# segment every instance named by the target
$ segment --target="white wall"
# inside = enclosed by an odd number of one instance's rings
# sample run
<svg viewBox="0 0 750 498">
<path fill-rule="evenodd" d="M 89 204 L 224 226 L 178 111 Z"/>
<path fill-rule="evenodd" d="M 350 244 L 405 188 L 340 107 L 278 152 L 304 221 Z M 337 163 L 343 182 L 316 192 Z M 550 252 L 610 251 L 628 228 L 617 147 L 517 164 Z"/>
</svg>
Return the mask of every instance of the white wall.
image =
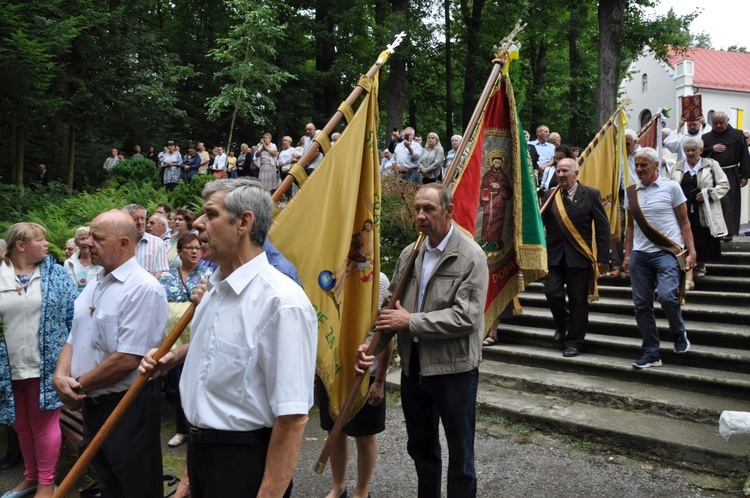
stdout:
<svg viewBox="0 0 750 498">
<path fill-rule="evenodd" d="M 667 127 L 674 129 L 679 123 L 681 111 L 680 96 L 701 93 L 704 116 L 708 117 L 710 111 L 725 111 L 729 117 L 730 124 L 735 128 L 750 129 L 750 93 L 705 89 L 692 86 L 692 77 L 689 73 L 684 75 L 679 67 L 677 73 L 665 63 L 658 61 L 651 53 L 637 59 L 629 66 L 629 76 L 624 79 L 620 86 L 620 96 L 629 98 L 630 102 L 625 109 L 629 120 L 628 127 L 636 131 L 641 128 L 639 118 L 644 109 L 648 109 L 653 116 L 659 108 L 670 107 L 669 118 L 665 119 Z M 742 189 L 741 223 L 746 224 L 750 219 L 750 186 Z M 744 122 L 739 127 L 736 120 L 738 108 L 744 110 Z M 647 91 L 643 92 L 642 74 L 648 75 Z"/>
<path fill-rule="evenodd" d="M 630 102 L 626 107 L 629 123 L 628 127 L 636 131 L 640 129 L 639 117 L 644 109 L 648 109 L 653 116 L 659 108 L 668 107 L 673 109 L 669 116 L 674 116 L 675 86 L 673 77 L 674 71 L 665 63 L 659 62 L 652 56 L 648 55 L 637 58 L 629 67 L 629 76 L 621 83 L 620 90 L 622 97 L 630 97 Z M 642 76 L 647 74 L 648 82 L 647 89 L 644 93 L 642 86 Z M 673 128 L 675 124 L 668 121 L 667 127 Z"/>
</svg>

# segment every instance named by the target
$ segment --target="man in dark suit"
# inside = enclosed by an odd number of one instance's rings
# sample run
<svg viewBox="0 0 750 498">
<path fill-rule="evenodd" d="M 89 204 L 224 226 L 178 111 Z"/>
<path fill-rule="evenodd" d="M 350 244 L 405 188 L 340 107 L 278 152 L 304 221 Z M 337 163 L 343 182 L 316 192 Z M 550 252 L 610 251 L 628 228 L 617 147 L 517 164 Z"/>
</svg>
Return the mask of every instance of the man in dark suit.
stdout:
<svg viewBox="0 0 750 498">
<path fill-rule="evenodd" d="M 596 280 L 598 274 L 608 272 L 610 228 L 607 216 L 602 206 L 600 192 L 596 189 L 584 186 L 576 181 L 579 171 L 575 160 L 567 158 L 558 161 L 556 175 L 560 191 L 552 201 L 543 216 L 546 229 L 548 264 L 549 272 L 545 281 L 544 291 L 556 324 L 554 339 L 559 345 L 564 345 L 563 357 L 574 357 L 580 353 L 588 325 L 589 299 L 597 299 Z M 565 287 L 569 302 L 568 310 L 565 304 Z M 592 247 L 592 237 L 596 242 L 596 248 Z M 546 197 L 553 195 L 551 190 Z"/>
</svg>

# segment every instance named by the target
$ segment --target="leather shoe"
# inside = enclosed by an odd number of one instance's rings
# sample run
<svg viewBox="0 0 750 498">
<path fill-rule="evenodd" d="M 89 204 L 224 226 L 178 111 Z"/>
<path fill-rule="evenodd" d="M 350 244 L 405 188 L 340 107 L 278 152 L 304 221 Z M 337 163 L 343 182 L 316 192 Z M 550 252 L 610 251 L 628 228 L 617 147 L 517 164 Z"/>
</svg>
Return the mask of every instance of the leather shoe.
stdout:
<svg viewBox="0 0 750 498">
<path fill-rule="evenodd" d="M 563 357 L 574 357 L 579 355 L 579 350 L 570 346 L 563 351 Z"/>
<path fill-rule="evenodd" d="M 566 334 L 565 330 L 556 329 L 553 338 L 554 342 L 560 344 L 564 342 Z"/>
</svg>

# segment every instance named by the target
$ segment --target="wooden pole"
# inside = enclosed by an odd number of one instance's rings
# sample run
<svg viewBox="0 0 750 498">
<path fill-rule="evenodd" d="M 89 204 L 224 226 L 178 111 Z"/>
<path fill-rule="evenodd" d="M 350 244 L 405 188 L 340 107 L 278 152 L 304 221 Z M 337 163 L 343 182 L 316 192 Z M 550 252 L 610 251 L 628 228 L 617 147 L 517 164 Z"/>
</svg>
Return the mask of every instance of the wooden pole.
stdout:
<svg viewBox="0 0 750 498">
<path fill-rule="evenodd" d="M 324 446 L 318 459 L 314 465 L 314 472 L 322 474 L 335 442 L 337 440 L 346 421 L 357 393 L 364 379 L 364 375 L 357 375 Z M 481 117 L 490 94 L 507 60 L 507 48 L 502 58 L 500 52 L 494 62 L 494 67 L 471 117 L 468 129 L 473 131 Z M 397 301 L 401 300 L 421 246 L 426 238 L 421 232 L 417 238 L 401 275 L 393 292 L 386 309 L 394 309 Z M 471 137 L 467 137 L 465 134 L 447 172 L 443 179 L 443 185 L 448 187 L 459 166 L 460 159 L 464 152 Z M 385 334 L 387 341 L 391 340 L 395 332 L 376 330 L 365 355 L 372 356 L 380 352 L 378 348 Z M 504 40 L 510 47 L 510 39 L 522 29 L 519 22 L 511 35 Z"/>
<path fill-rule="evenodd" d="M 150 378 L 150 372 L 138 376 L 101 428 L 67 475 L 54 494 L 54 498 L 64 498 L 70 491 L 101 446 L 119 422 L 142 389 Z M 195 305 L 191 304 L 182 317 L 173 328 L 167 337 L 152 357 L 157 361 L 170 351 L 175 342 L 192 319 L 195 309 Z"/>
<path fill-rule="evenodd" d="M 392 53 L 394 48 L 399 45 L 406 33 L 400 33 L 396 38 L 393 44 L 389 45 L 387 50 L 382 53 L 366 74 L 366 78 L 372 78 L 379 70 L 387 60 L 388 55 Z M 272 195 L 272 201 L 276 204 L 294 182 L 294 178 L 290 173 Z M 325 136 L 329 136 L 339 123 L 344 116 L 342 110 L 337 110 L 322 130 L 321 133 Z M 314 141 L 297 162 L 303 168 L 309 164 L 314 154 L 320 149 L 320 145 Z M 352 91 L 345 101 L 349 106 L 353 105 L 364 90 L 362 86 L 358 84 Z"/>
<path fill-rule="evenodd" d="M 349 412 L 352 406 L 357 393 L 364 379 L 365 375 L 356 375 L 353 383 L 332 429 L 329 434 L 323 449 L 317 461 L 314 466 L 314 471 L 320 475 L 323 471 L 327 461 L 333 448 L 333 444 L 338 438 L 344 425 L 347 421 Z M 413 266 L 425 237 L 421 232 L 414 244 L 405 268 L 406 270 L 399 279 L 396 287 L 385 309 L 394 309 L 404 292 L 409 275 Z M 372 356 L 378 353 L 377 348 L 383 338 L 383 334 L 387 334 L 392 339 L 394 333 L 390 331 L 385 332 L 376 330 L 372 340 L 369 345 L 366 354 Z"/>
<path fill-rule="evenodd" d="M 592 153 L 594 149 L 598 144 L 601 138 L 606 132 L 614 123 L 615 118 L 622 108 L 621 105 L 615 112 L 608 120 L 599 131 L 581 154 L 577 160 L 578 165 L 580 166 L 588 156 Z"/>
<path fill-rule="evenodd" d="M 577 163 L 580 167 L 584 161 L 592 152 L 599 142 L 601 138 L 605 133 L 614 123 L 615 118 L 622 108 L 620 106 L 603 126 L 599 132 L 595 136 L 577 160 Z M 542 206 L 540 209 L 540 214 L 544 213 L 559 190 L 556 186 L 552 193 Z"/>
</svg>

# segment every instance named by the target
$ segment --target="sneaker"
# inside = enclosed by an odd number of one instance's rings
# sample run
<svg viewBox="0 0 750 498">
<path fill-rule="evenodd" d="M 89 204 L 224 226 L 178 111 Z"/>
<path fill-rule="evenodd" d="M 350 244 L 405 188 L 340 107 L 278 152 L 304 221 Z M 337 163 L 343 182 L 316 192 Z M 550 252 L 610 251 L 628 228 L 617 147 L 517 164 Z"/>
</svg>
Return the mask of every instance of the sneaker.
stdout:
<svg viewBox="0 0 750 498">
<path fill-rule="evenodd" d="M 647 355 L 644 355 L 636 361 L 631 365 L 635 368 L 642 369 L 653 367 L 657 367 L 662 366 L 662 361 L 658 357 L 654 358 Z"/>
<path fill-rule="evenodd" d="M 680 332 L 675 335 L 674 340 L 674 351 L 677 353 L 685 353 L 689 351 L 691 343 L 688 339 L 686 332 Z"/>
</svg>

